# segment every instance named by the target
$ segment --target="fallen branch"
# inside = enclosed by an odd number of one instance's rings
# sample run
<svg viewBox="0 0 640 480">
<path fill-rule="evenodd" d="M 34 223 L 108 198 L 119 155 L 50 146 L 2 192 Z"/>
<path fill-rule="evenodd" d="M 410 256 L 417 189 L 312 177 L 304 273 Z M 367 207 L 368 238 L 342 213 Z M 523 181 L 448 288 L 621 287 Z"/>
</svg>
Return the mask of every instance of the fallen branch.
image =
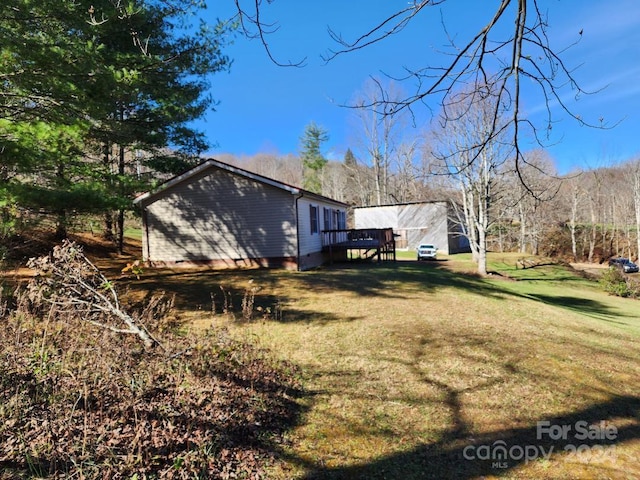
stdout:
<svg viewBox="0 0 640 480">
<path fill-rule="evenodd" d="M 29 260 L 28 267 L 35 269 L 36 274 L 29 284 L 28 288 L 30 301 L 35 305 L 47 304 L 62 311 L 79 317 L 84 321 L 117 333 L 137 335 L 147 348 L 161 346 L 135 318 L 121 307 L 116 288 L 84 254 L 81 247 L 74 242 L 66 240 L 60 246 L 56 246 L 49 255 Z"/>
</svg>

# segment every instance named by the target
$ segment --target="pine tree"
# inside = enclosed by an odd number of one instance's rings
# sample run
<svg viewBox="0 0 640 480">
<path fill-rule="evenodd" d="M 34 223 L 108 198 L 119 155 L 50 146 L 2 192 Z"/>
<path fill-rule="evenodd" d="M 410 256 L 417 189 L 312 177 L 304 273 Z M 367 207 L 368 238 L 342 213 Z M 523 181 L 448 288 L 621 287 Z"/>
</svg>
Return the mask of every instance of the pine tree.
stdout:
<svg viewBox="0 0 640 480">
<path fill-rule="evenodd" d="M 301 154 L 303 169 L 303 186 L 305 189 L 318 194 L 322 193 L 322 172 L 328 161 L 322 154 L 321 150 L 322 144 L 328 141 L 329 137 L 327 131 L 312 121 L 306 128 L 301 140 Z"/>
<path fill-rule="evenodd" d="M 356 167 L 357 163 L 355 156 L 350 148 L 348 148 L 344 156 L 344 165 L 349 168 L 353 168 Z"/>
<path fill-rule="evenodd" d="M 191 127 L 191 121 L 200 117 L 214 104 L 208 92 L 208 75 L 227 69 L 230 61 L 221 53 L 229 28 L 221 24 L 212 27 L 189 25 L 187 21 L 203 3 L 196 1 L 170 1 L 50 0 L 7 0 L 0 21 L 0 205 L 20 205 L 56 214 L 59 234 L 64 235 L 68 215 L 77 212 L 117 212 L 118 232 L 121 244 L 125 209 L 130 208 L 132 194 L 150 186 L 139 182 L 139 167 L 175 174 L 192 163 L 207 146 L 204 135 Z"/>
</svg>

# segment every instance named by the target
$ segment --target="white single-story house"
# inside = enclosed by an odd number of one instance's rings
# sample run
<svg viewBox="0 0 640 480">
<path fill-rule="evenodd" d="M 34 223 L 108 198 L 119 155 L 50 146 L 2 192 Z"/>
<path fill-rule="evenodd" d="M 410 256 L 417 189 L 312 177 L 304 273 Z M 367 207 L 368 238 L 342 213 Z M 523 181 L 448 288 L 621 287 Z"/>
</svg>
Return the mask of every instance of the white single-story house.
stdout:
<svg viewBox="0 0 640 480">
<path fill-rule="evenodd" d="M 470 251 L 468 239 L 463 235 L 452 204 L 448 201 L 433 201 L 353 208 L 355 229 L 378 228 L 392 228 L 397 237 L 396 242 L 397 247 L 414 250 L 421 244 L 434 244 L 441 253 L 448 254 L 466 252 Z"/>
<path fill-rule="evenodd" d="M 134 201 L 142 210 L 143 230 L 143 258 L 151 265 L 189 265 L 206 264 L 216 267 L 262 266 L 304 270 L 322 265 L 327 259 L 322 247 L 322 230 L 345 229 L 347 204 L 214 160 L 209 159 L 188 171 L 165 182 L 155 190 L 138 196 Z"/>
</svg>

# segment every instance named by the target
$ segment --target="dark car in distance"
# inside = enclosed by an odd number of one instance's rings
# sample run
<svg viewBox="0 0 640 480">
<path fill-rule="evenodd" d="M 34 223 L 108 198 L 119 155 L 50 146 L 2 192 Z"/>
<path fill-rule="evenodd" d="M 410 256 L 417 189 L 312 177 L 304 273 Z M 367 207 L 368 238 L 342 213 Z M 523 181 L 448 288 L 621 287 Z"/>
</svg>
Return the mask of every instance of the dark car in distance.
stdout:
<svg viewBox="0 0 640 480">
<path fill-rule="evenodd" d="M 637 273 L 639 270 L 639 266 L 627 258 L 621 257 L 616 258 L 609 259 L 609 266 L 619 268 L 625 273 Z"/>
</svg>

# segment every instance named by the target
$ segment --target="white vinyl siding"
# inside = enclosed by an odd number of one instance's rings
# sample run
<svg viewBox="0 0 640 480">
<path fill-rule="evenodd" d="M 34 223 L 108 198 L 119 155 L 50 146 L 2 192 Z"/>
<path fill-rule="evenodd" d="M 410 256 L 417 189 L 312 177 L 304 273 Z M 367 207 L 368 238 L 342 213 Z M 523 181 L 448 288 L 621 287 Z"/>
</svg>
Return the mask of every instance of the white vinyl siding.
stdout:
<svg viewBox="0 0 640 480">
<path fill-rule="evenodd" d="M 295 257 L 297 253 L 294 196 L 289 192 L 219 169 L 209 169 L 189 181 L 177 185 L 166 192 L 159 194 L 146 208 L 148 254 L 151 261 L 187 261 L 285 257 Z"/>
<path fill-rule="evenodd" d="M 327 209 L 331 212 L 330 218 L 337 212 L 338 217 L 346 218 L 346 213 L 345 209 L 329 203 L 324 203 L 316 199 L 312 199 L 302 196 L 298 201 L 298 210 L 299 214 L 298 219 L 299 225 L 298 225 L 300 248 L 300 257 L 307 255 L 322 252 L 322 235 L 318 234 L 311 234 L 312 229 L 311 206 L 317 207 L 315 210 L 318 216 Z M 324 212 L 321 217 L 316 220 L 322 220 L 319 230 L 326 230 L 324 223 Z M 332 226 L 334 230 L 338 226 Z"/>
</svg>

